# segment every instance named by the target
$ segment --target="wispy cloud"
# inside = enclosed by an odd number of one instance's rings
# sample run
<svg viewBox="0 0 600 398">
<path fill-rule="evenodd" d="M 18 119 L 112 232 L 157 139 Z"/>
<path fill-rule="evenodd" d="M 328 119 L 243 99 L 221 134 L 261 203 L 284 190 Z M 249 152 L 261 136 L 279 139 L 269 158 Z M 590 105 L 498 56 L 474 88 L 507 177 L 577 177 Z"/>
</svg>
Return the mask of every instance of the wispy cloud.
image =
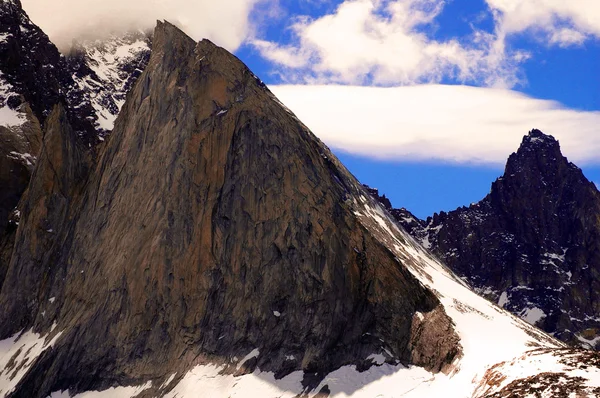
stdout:
<svg viewBox="0 0 600 398">
<path fill-rule="evenodd" d="M 555 44 L 563 47 L 582 44 L 587 38 L 592 37 L 600 38 L 600 2 L 593 0 L 535 0 L 485 0 L 490 8 L 495 12 L 498 29 L 508 34 L 518 33 L 529 31 L 535 34 L 549 45 Z"/>
<path fill-rule="evenodd" d="M 512 88 L 522 82 L 520 66 L 531 55 L 508 44 L 511 37 L 524 33 L 551 46 L 567 47 L 584 44 L 590 37 L 600 38 L 600 2 L 591 0 L 485 0 L 495 25 L 491 30 L 478 29 L 473 24 L 471 36 L 438 41 L 425 32 L 432 30 L 447 1 L 443 0 L 345 0 L 332 12 L 317 18 L 299 17 L 290 27 L 295 34 L 295 41 L 284 44 L 255 39 L 251 41 L 264 57 L 278 65 L 290 83 L 334 83 L 368 85 L 389 85 L 431 83 L 447 80 L 484 86 Z"/>
<path fill-rule="evenodd" d="M 291 27 L 295 35 L 295 43 L 284 45 L 257 39 L 252 42 L 265 58 L 288 69 L 285 74 L 292 81 L 314 83 L 374 84 L 379 85 L 408 84 L 438 82 L 447 76 L 462 82 L 481 82 L 489 86 L 511 87 L 517 83 L 518 64 L 527 58 L 527 54 L 519 51 L 508 52 L 504 44 L 504 38 L 492 33 L 474 29 L 471 37 L 459 41 L 455 39 L 440 41 L 431 38 L 423 28 L 432 25 L 443 9 L 445 0 L 401 0 L 391 1 L 369 0 L 345 0 L 333 13 L 314 19 L 306 17 L 298 19 Z"/>
<path fill-rule="evenodd" d="M 286 85 L 270 87 L 274 93 L 329 146 L 352 153 L 374 158 L 396 160 L 435 160 L 452 162 L 502 165 L 509 154 L 517 149 L 523 135 L 533 128 L 538 128 L 560 140 L 563 153 L 578 164 L 599 164 L 600 138 L 598 131 L 600 112 L 585 112 L 568 109 L 553 101 L 534 99 L 510 90 L 461 86 L 427 85 L 387 88 L 329 85 Z"/>
</svg>

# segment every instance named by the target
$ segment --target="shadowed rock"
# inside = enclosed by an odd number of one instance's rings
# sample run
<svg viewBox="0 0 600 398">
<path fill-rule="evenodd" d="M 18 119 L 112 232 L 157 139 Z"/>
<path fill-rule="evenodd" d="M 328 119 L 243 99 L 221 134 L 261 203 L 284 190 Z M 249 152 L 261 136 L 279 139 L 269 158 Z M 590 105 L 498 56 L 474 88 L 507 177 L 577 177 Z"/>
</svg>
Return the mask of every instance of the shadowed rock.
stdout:
<svg viewBox="0 0 600 398">
<path fill-rule="evenodd" d="M 28 105 L 25 103 L 19 106 L 26 118 L 21 126 L 8 127 L 0 126 L 0 290 L 7 271 L 15 241 L 16 228 L 19 223 L 20 213 L 17 208 L 20 198 L 27 187 L 33 170 L 36 159 L 41 147 L 42 133 L 40 125 Z"/>
<path fill-rule="evenodd" d="M 455 272 L 466 279 L 480 293 L 566 342 L 592 347 L 600 333 L 600 195 L 594 184 L 586 179 L 581 170 L 562 156 L 558 141 L 538 130 L 532 130 L 523 140 L 519 150 L 509 157 L 504 174 L 493 183 L 490 194 L 478 203 L 448 213 L 442 212 L 425 221 L 421 221 L 402 211 L 391 212 L 408 231 L 427 245 Z"/>
</svg>

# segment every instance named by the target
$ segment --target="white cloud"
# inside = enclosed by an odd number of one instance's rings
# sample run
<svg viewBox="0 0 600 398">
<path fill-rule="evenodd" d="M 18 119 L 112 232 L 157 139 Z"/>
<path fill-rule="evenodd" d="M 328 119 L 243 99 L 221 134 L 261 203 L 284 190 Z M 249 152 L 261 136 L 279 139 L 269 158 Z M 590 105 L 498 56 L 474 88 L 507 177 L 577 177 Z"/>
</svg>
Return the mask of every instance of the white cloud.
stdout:
<svg viewBox="0 0 600 398">
<path fill-rule="evenodd" d="M 551 33 L 549 40 L 550 44 L 555 44 L 561 47 L 567 47 L 575 45 L 579 45 L 583 44 L 586 39 L 585 35 L 573 29 L 567 28 L 562 28 Z"/>
<path fill-rule="evenodd" d="M 495 11 L 499 29 L 509 34 L 527 31 L 540 31 L 549 44 L 557 44 L 561 46 L 575 45 L 580 44 L 589 36 L 600 38 L 600 2 L 596 0 L 486 0 L 487 4 Z"/>
<path fill-rule="evenodd" d="M 264 0 L 223 0 L 219 1 L 205 0 L 54 0 L 22 0 L 23 7 L 33 21 L 41 27 L 57 45 L 64 48 L 69 46 L 72 40 L 83 36 L 98 35 L 135 28 L 153 28 L 157 19 L 166 19 L 179 26 L 196 40 L 208 38 L 231 51 L 235 50 L 251 34 L 253 27 L 249 18 L 254 6 Z"/>
<path fill-rule="evenodd" d="M 553 101 L 534 99 L 510 90 L 462 86 L 426 85 L 386 88 L 375 87 L 282 85 L 270 87 L 275 94 L 329 146 L 351 153 L 374 158 L 396 160 L 438 160 L 452 162 L 503 165 L 508 155 L 517 149 L 523 136 L 534 127 L 560 140 L 563 153 L 578 164 L 599 163 L 600 143 L 600 112 L 587 112 L 568 109 Z"/>
<path fill-rule="evenodd" d="M 264 57 L 294 71 L 285 71 L 290 81 L 319 82 L 332 82 L 350 84 L 372 84 L 383 85 L 439 82 L 445 77 L 451 77 L 464 82 L 482 82 L 491 86 L 512 86 L 517 83 L 517 66 L 525 57 L 524 53 L 508 54 L 501 38 L 492 33 L 475 30 L 468 40 L 436 41 L 424 33 L 424 28 L 431 27 L 445 4 L 445 0 L 346 0 L 332 13 L 313 20 L 307 17 L 299 18 L 291 27 L 298 41 L 292 45 L 283 46 L 259 40 L 253 42 Z"/>
</svg>

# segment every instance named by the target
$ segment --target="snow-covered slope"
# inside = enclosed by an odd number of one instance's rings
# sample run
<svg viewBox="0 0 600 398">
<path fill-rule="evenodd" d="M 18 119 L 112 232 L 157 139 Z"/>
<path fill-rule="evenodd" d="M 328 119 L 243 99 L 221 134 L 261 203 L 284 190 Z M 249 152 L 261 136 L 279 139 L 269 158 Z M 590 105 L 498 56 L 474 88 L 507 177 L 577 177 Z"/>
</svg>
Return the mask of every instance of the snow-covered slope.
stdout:
<svg viewBox="0 0 600 398">
<path fill-rule="evenodd" d="M 393 252 L 396 257 L 425 285 L 437 292 L 461 339 L 462 354 L 445 373 L 433 374 L 419 367 L 389 364 L 391 356 L 382 340 L 381 350 L 369 356 L 374 366 L 362 373 L 353 365 L 343 367 L 327 375 L 317 387 L 309 390 L 302 385 L 305 375 L 299 370 L 277 380 L 273 373 L 256 370 L 250 374 L 231 373 L 232 368 L 239 369 L 249 358 L 261 355 L 256 348 L 243 358 L 234 358 L 231 364 L 199 365 L 186 372 L 174 373 L 158 383 L 162 396 L 174 398 L 196 397 L 199 391 L 212 398 L 243 397 L 294 397 L 304 393 L 309 397 L 315 397 L 322 393 L 335 397 L 371 398 L 412 397 L 523 397 L 537 392 L 545 397 L 569 397 L 571 392 L 576 392 L 578 397 L 596 397 L 600 391 L 600 360 L 597 353 L 571 349 L 511 314 L 477 295 L 425 249 L 395 224 L 384 210 L 370 198 L 363 196 L 354 202 L 355 213 L 362 224 Z M 136 385 L 74 395 L 80 398 L 133 397 L 152 386 L 152 380 Z M 29 334 L 0 343 L 0 361 L 5 363 L 18 343 L 28 344 Z M 39 355 L 49 343 L 22 360 L 25 365 L 33 362 L 31 355 Z M 55 398 L 71 397 L 68 391 L 56 391 L 50 397 Z M 36 340 L 49 342 L 53 334 Z"/>
<path fill-rule="evenodd" d="M 9 106 L 9 99 L 14 96 L 18 96 L 14 88 L 3 76 L 2 70 L 0 73 L 0 126 L 9 127 L 21 126 L 25 120 L 24 114 L 17 109 L 14 109 Z M 0 37 L 0 41 L 2 41 L 2 37 Z"/>
<path fill-rule="evenodd" d="M 96 118 L 95 122 L 101 137 L 112 130 L 115 119 L 124 102 L 127 93 L 146 66 L 150 55 L 151 39 L 150 35 L 141 31 L 117 35 L 112 35 L 103 40 L 83 41 L 75 44 L 67 56 L 77 89 L 84 94 L 79 100 L 83 103 L 88 102 L 92 104 Z"/>
</svg>

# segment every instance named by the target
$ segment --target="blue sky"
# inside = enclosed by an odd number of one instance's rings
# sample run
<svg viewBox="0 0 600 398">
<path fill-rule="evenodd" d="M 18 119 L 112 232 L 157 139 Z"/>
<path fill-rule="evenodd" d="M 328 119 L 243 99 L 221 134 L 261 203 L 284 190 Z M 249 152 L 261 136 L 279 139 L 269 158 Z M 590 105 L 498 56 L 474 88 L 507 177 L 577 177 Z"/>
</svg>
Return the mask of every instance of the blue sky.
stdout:
<svg viewBox="0 0 600 398">
<path fill-rule="evenodd" d="M 389 195 L 396 207 L 406 207 L 420 217 L 480 200 L 488 191 L 492 181 L 501 175 L 507 157 L 518 148 L 523 135 L 535 127 L 558 138 L 567 158 L 580 166 L 591 181 L 600 181 L 600 2 L 593 0 L 220 0 L 154 0 L 151 7 L 146 0 L 107 0 L 100 2 L 73 0 L 21 0 L 25 9 L 58 45 L 66 49 L 73 38 L 136 26 L 150 28 L 161 18 L 177 24 L 197 41 L 205 37 L 237 54 L 307 126 L 331 148 L 360 180 Z"/>
<path fill-rule="evenodd" d="M 579 21 L 578 2 L 574 1 L 573 10 L 554 6 L 556 2 L 542 2 L 538 7 L 548 4 L 548 13 L 534 16 L 530 19 L 518 15 L 512 18 L 523 25 L 532 24 L 528 29 L 507 34 L 504 43 L 508 57 L 513 53 L 523 53 L 523 60 L 517 63 L 509 73 L 516 80 L 505 84 L 503 88 L 525 95 L 532 99 L 551 100 L 559 103 L 559 107 L 574 111 L 600 111 L 600 28 L 597 24 L 591 27 Z M 491 182 L 502 174 L 504 162 L 498 160 L 500 153 L 486 159 L 455 161 L 451 158 L 415 159 L 410 156 L 386 156 L 383 160 L 375 153 L 371 154 L 342 148 L 325 137 L 325 142 L 330 144 L 337 155 L 362 182 L 378 188 L 389 196 L 397 207 L 406 207 L 420 217 L 424 218 L 439 210 L 448 210 L 480 200 L 489 192 Z M 342 84 L 370 86 L 401 86 L 431 83 L 451 85 L 466 85 L 485 88 L 491 85 L 481 76 L 464 79 L 449 71 L 428 81 L 429 77 L 414 81 L 373 81 L 372 77 L 355 81 L 344 81 L 334 77 L 316 77 L 317 73 L 301 68 L 286 67 L 249 42 L 238 49 L 237 55 L 270 85 L 287 84 Z M 498 31 L 503 15 L 483 0 L 455 0 L 446 2 L 428 1 L 426 7 L 442 7 L 431 21 L 415 28 L 429 39 L 442 42 L 452 40 L 462 43 L 472 43 L 474 31 L 479 30 L 491 35 Z M 292 46 L 303 48 L 291 28 L 301 15 L 316 20 L 326 15 L 336 15 L 341 4 L 353 2 L 313 1 L 299 2 L 281 1 L 282 15 L 264 31 L 261 39 L 281 47 Z M 521 138 L 531 127 L 551 132 L 562 141 L 569 141 L 571 131 L 564 131 L 559 128 L 577 129 L 579 120 L 565 126 L 550 119 L 547 125 L 534 118 L 528 128 L 526 120 L 521 120 L 512 127 L 510 111 L 502 122 L 513 143 L 501 145 L 504 160 L 518 147 Z M 580 138 L 577 143 L 563 149 L 565 154 L 583 168 L 585 174 L 591 181 L 600 181 L 600 168 L 592 155 L 583 157 L 573 147 L 583 145 Z M 556 31 L 568 28 L 574 32 L 561 42 L 552 37 Z M 598 139 L 600 130 L 581 121 L 581 128 L 590 131 Z M 390 134 L 404 134 L 400 118 L 397 131 Z M 548 20 L 538 26 L 536 18 Z M 386 15 L 383 6 L 378 15 Z M 491 138 L 488 145 L 495 145 L 495 140 Z M 319 135 L 319 130 L 307 123 Z M 580 14 L 588 11 L 581 9 Z"/>
</svg>

